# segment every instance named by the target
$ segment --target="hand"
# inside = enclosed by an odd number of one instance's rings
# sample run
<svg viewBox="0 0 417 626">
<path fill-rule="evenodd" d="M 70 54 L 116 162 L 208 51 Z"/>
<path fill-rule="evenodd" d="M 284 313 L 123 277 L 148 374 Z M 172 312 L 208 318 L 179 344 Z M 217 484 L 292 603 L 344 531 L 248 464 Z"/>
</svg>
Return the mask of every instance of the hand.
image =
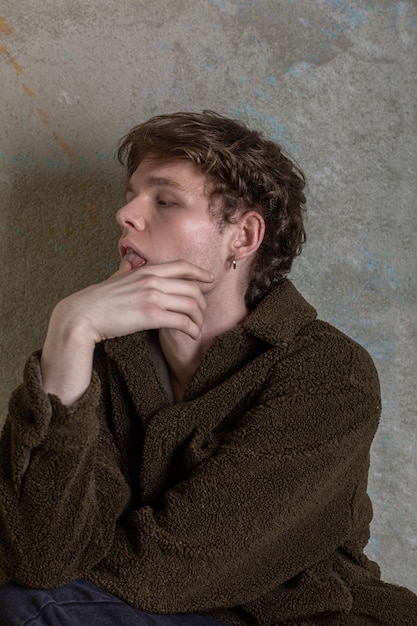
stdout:
<svg viewBox="0 0 417 626">
<path fill-rule="evenodd" d="M 195 339 L 199 337 L 203 323 L 206 304 L 202 289 L 203 285 L 213 282 L 213 276 L 206 270 L 184 261 L 178 261 L 155 265 L 148 265 L 132 270 L 128 261 L 124 261 L 117 272 L 108 279 L 69 296 L 56 306 L 51 317 L 41 361 L 44 390 L 59 396 L 64 403 L 71 404 L 81 397 L 90 383 L 94 345 L 104 339 L 127 335 L 145 329 L 170 328 L 180 330 Z"/>
<path fill-rule="evenodd" d="M 181 330 L 196 340 L 201 332 L 206 304 L 201 288 L 201 283 L 211 283 L 213 278 L 209 272 L 185 261 L 179 261 L 155 265 L 148 265 L 132 270 L 129 262 L 123 261 L 118 271 L 104 282 L 91 286 L 66 298 L 57 307 L 60 327 L 68 325 L 81 328 L 87 340 L 96 343 L 104 339 L 127 335 L 145 329 L 169 328 Z"/>
</svg>

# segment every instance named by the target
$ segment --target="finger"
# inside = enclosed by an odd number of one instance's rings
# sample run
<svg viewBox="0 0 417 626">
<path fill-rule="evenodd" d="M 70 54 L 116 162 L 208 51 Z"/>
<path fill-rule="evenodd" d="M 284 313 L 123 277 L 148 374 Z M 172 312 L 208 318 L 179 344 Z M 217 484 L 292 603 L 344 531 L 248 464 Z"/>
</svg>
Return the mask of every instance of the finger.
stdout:
<svg viewBox="0 0 417 626">
<path fill-rule="evenodd" d="M 187 280 L 192 280 L 209 283 L 214 281 L 214 275 L 208 270 L 184 260 L 178 260 L 154 265 L 148 264 L 134 271 L 143 274 L 152 274 L 163 277 L 170 278 L 181 278 Z"/>
<path fill-rule="evenodd" d="M 129 272 L 133 269 L 129 261 L 125 258 L 123 258 L 120 263 L 118 270 L 112 275 L 114 276 L 124 274 Z"/>
<path fill-rule="evenodd" d="M 206 307 L 205 298 L 199 299 L 191 297 L 177 296 L 171 296 L 166 300 L 163 301 L 167 311 L 179 314 L 188 318 L 199 328 L 201 328 L 203 324 Z"/>
<path fill-rule="evenodd" d="M 159 323 L 156 325 L 152 325 L 152 328 L 166 329 L 173 330 L 178 330 L 188 335 L 193 339 L 197 339 L 201 336 L 202 320 L 198 323 L 189 316 L 185 314 L 174 311 L 162 311 L 159 317 Z"/>
<path fill-rule="evenodd" d="M 188 312 L 186 307 L 184 310 L 184 305 L 190 305 L 192 308 L 196 304 L 203 313 L 206 309 L 206 299 L 198 282 L 181 278 L 162 278 L 153 274 L 141 279 L 140 284 L 140 293 L 135 287 L 135 292 L 140 298 L 141 302 L 147 301 L 164 309 L 176 310 Z"/>
</svg>

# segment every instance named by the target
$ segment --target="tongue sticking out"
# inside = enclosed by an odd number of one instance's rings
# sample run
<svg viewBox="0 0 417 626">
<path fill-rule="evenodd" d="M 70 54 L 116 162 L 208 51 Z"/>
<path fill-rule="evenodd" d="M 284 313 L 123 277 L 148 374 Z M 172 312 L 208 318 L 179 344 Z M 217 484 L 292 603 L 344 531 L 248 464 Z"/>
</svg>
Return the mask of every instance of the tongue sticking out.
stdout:
<svg viewBox="0 0 417 626">
<path fill-rule="evenodd" d="M 141 267 L 146 264 L 147 260 L 142 257 L 137 254 L 137 253 L 130 249 L 129 248 L 126 252 L 126 253 L 124 258 L 129 262 L 133 270 L 134 269 Z"/>
</svg>

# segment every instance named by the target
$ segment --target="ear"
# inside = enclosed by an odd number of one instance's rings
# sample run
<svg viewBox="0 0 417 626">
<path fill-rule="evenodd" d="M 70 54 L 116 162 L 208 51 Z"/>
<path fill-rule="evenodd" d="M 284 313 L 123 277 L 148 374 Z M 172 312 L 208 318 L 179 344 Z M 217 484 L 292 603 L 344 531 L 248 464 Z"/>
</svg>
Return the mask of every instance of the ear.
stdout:
<svg viewBox="0 0 417 626">
<path fill-rule="evenodd" d="M 249 211 L 241 216 L 236 224 L 235 235 L 232 241 L 233 256 L 236 260 L 240 260 L 254 254 L 261 244 L 263 240 L 265 231 L 265 223 L 261 214 L 255 211 Z"/>
</svg>

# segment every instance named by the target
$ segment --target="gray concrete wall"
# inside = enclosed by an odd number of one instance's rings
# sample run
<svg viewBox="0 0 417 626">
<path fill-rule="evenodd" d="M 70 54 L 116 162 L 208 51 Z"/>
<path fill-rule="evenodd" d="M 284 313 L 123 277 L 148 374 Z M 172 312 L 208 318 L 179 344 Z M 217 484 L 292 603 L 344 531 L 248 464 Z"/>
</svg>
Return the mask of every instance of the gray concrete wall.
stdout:
<svg viewBox="0 0 417 626">
<path fill-rule="evenodd" d="M 383 417 L 373 448 L 369 489 L 376 509 L 368 553 L 380 562 L 384 577 L 417 590 L 416 390 L 416 164 L 417 7 L 414 1 L 372 0 L 25 0 L 0 0 L 0 124 L 1 406 L 3 415 L 10 390 L 18 383 L 27 354 L 41 345 L 52 306 L 67 293 L 108 275 L 117 264 L 114 212 L 122 204 L 123 188 L 113 153 L 119 139 L 130 127 L 156 113 L 209 108 L 243 119 L 285 145 L 304 168 L 309 179 L 309 242 L 295 267 L 292 279 L 321 315 L 364 345 L 376 361 L 383 389 Z"/>
</svg>

